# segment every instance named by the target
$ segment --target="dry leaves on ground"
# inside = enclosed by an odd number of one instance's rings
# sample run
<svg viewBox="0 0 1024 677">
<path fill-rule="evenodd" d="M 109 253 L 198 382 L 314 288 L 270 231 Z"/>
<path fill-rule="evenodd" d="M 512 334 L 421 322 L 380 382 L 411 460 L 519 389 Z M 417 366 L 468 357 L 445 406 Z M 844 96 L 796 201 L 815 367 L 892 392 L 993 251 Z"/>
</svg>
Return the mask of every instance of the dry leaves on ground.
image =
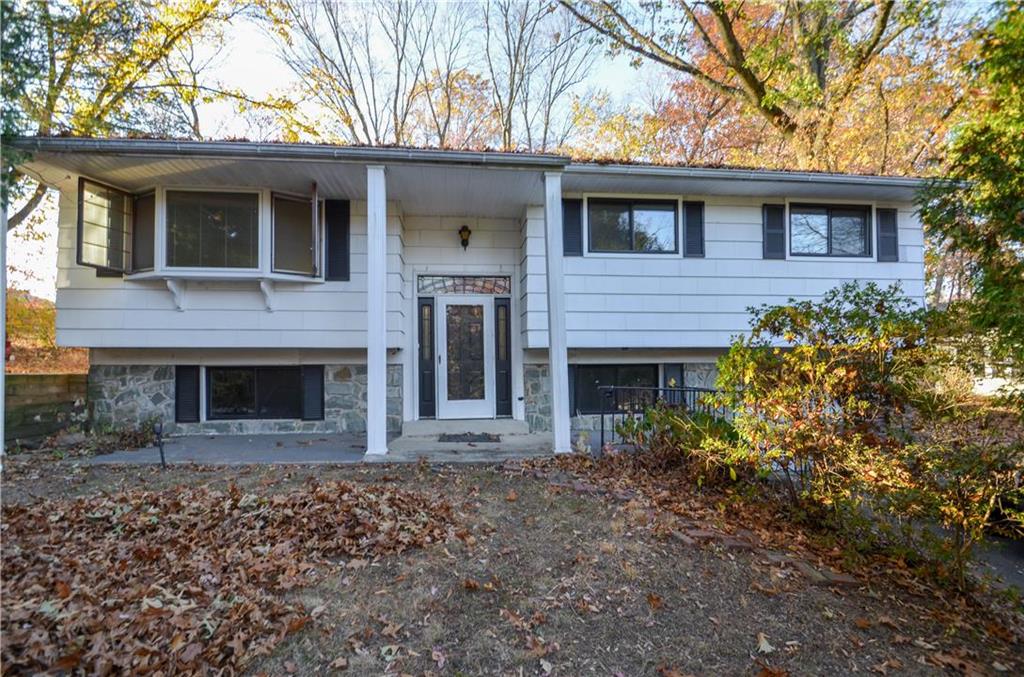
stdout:
<svg viewBox="0 0 1024 677">
<path fill-rule="evenodd" d="M 269 652 L 283 637 L 302 628 L 311 618 L 300 606 L 282 602 L 281 593 L 308 582 L 337 557 L 374 558 L 446 539 L 452 520 L 452 508 L 445 502 L 389 486 L 361 486 L 331 481 L 272 496 L 244 493 L 232 484 L 226 492 L 203 488 L 183 488 L 154 492 L 136 490 L 82 499 L 3 507 L 2 659 L 6 673 L 80 669 L 95 674 L 199 671 L 217 667 L 235 672 L 252 656 Z"/>
</svg>

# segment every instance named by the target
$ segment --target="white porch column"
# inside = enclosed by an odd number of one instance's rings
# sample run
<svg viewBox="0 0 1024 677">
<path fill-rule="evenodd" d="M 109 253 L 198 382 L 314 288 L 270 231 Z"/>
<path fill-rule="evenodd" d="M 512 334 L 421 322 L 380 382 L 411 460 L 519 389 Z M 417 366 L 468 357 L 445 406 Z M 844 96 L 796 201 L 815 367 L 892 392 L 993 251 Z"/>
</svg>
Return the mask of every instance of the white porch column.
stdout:
<svg viewBox="0 0 1024 677">
<path fill-rule="evenodd" d="M 545 177 L 545 226 L 548 330 L 549 340 L 549 370 L 551 382 L 553 449 L 555 453 L 567 453 L 571 451 L 570 430 L 570 414 L 563 264 L 563 234 L 561 172 L 546 172 Z"/>
<path fill-rule="evenodd" d="M 387 454 L 387 326 L 386 322 L 387 286 L 387 212 L 385 168 L 381 165 L 368 165 L 367 170 L 367 247 L 368 255 L 367 310 L 367 454 Z"/>
</svg>

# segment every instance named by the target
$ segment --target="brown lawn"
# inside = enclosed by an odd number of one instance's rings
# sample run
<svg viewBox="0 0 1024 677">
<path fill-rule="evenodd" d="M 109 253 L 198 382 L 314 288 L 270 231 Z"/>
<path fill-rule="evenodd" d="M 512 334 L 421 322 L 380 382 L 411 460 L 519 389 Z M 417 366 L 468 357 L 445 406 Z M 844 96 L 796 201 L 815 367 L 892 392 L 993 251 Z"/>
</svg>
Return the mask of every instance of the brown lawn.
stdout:
<svg viewBox="0 0 1024 677">
<path fill-rule="evenodd" d="M 520 675 L 850 674 L 1018 673 L 1024 672 L 1019 613 L 987 596 L 964 600 L 942 593 L 891 563 L 866 563 L 842 576 L 840 553 L 724 496 L 675 497 L 679 487 L 625 482 L 619 473 L 593 473 L 577 462 L 508 467 L 352 466 L 325 467 L 173 468 L 90 467 L 38 456 L 6 459 L 3 486 L 3 673 L 15 674 L 47 667 L 28 656 L 54 656 L 63 668 L 96 667 L 96 646 L 104 646 L 110 666 L 119 670 L 203 671 L 210 665 L 253 674 L 311 674 L 347 670 L 349 674 Z M 117 563 L 118 583 L 98 590 L 85 560 Z M 38 556 L 25 551 L 65 529 L 65 545 Z M 83 617 L 85 608 L 98 617 L 116 607 L 120 616 L 104 619 L 116 641 Z M 31 580 L 19 576 L 30 561 Z"/>
</svg>

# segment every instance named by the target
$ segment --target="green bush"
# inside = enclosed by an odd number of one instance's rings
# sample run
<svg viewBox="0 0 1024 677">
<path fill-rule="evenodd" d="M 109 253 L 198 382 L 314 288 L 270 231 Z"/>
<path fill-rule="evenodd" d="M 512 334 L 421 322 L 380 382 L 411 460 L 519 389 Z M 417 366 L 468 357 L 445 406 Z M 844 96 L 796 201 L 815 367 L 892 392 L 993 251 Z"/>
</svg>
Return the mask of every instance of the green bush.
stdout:
<svg viewBox="0 0 1024 677">
<path fill-rule="evenodd" d="M 924 314 L 894 286 L 883 290 L 874 284 L 847 283 L 825 294 L 820 301 L 792 301 L 786 306 L 752 308 L 752 332 L 735 339 L 728 354 L 719 361 L 719 403 L 735 411 L 736 445 L 713 445 L 711 449 L 725 465 L 780 477 L 792 505 L 805 510 L 845 513 L 859 509 L 860 501 L 873 483 L 886 480 L 891 470 L 891 442 L 885 435 L 886 421 L 898 405 L 892 371 L 897 356 L 919 347 L 924 335 Z"/>
<path fill-rule="evenodd" d="M 965 587 L 967 567 L 977 544 L 997 514 L 1008 529 L 1019 531 L 1024 428 L 1016 415 L 974 395 L 972 371 L 979 341 L 963 332 L 963 324 L 942 314 L 924 312 L 893 287 L 849 283 L 830 291 L 818 301 L 792 301 L 786 306 L 753 308 L 751 334 L 737 338 L 719 364 L 717 404 L 733 409 L 733 421 L 726 435 L 667 410 L 656 408 L 623 430 L 633 441 L 654 452 L 652 458 L 676 457 L 709 476 L 735 479 L 778 478 L 794 514 L 831 529 L 858 547 L 899 547 L 932 561 L 959 587 Z"/>
<path fill-rule="evenodd" d="M 628 417 L 617 426 L 617 431 L 624 443 L 643 451 L 638 459 L 642 465 L 651 470 L 665 470 L 673 468 L 682 468 L 693 472 L 695 481 L 702 485 L 710 479 L 718 479 L 729 469 L 716 462 L 706 462 L 713 457 L 701 451 L 702 446 L 723 443 L 734 444 L 736 440 L 735 430 L 729 421 L 714 417 L 702 412 L 692 412 L 680 406 L 658 402 L 638 417 Z"/>
</svg>

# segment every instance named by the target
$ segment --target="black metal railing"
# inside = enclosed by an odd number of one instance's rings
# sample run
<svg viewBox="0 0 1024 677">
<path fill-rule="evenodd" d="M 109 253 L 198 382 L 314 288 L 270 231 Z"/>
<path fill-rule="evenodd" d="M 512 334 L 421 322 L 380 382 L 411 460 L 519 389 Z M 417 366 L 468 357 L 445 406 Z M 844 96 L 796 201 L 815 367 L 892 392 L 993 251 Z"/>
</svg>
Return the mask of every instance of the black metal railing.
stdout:
<svg viewBox="0 0 1024 677">
<path fill-rule="evenodd" d="M 600 449 L 604 449 L 606 442 L 614 444 L 619 437 L 618 426 L 626 419 L 642 416 L 647 409 L 657 404 L 693 413 L 702 413 L 717 419 L 729 418 L 729 412 L 725 407 L 717 406 L 711 401 L 711 396 L 716 394 L 717 390 L 701 388 L 645 387 L 635 386 L 598 386 L 601 404 L 600 421 Z"/>
</svg>

